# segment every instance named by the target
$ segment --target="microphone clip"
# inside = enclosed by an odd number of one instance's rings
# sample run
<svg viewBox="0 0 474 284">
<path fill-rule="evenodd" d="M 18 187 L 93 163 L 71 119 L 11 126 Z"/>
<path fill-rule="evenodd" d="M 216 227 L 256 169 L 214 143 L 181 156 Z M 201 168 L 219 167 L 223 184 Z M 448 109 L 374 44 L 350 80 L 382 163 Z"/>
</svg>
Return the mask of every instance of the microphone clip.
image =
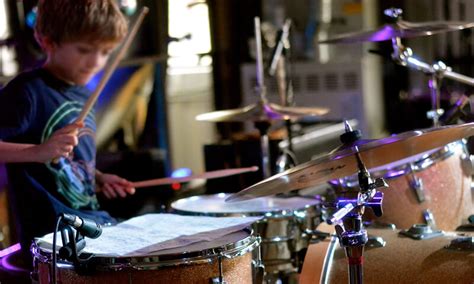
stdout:
<svg viewBox="0 0 474 284">
<path fill-rule="evenodd" d="M 58 254 L 59 258 L 73 263 L 76 272 L 80 275 L 86 275 L 91 274 L 92 270 L 89 262 L 92 258 L 94 254 L 86 253 L 80 253 L 86 247 L 86 241 L 80 230 L 76 230 L 73 226 L 68 223 L 60 216 L 61 220 L 59 229 L 61 234 L 62 246 L 59 250 Z"/>
</svg>

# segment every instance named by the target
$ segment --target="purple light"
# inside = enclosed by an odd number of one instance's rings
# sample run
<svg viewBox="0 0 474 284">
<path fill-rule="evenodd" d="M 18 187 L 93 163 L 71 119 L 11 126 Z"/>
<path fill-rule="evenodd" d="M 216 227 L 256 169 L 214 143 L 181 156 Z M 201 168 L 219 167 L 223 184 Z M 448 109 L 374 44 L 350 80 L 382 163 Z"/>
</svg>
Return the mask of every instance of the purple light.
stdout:
<svg viewBox="0 0 474 284">
<path fill-rule="evenodd" d="M 9 259 L 13 254 L 21 249 L 21 247 L 20 243 L 17 243 L 0 251 L 0 263 L 1 267 L 9 271 L 22 272 L 29 272 L 28 270 L 14 265 L 9 262 Z"/>
<path fill-rule="evenodd" d="M 1 258 L 1 260 L 0 262 L 2 267 L 7 270 L 10 271 L 21 272 L 25 273 L 29 272 L 28 270 L 14 265 L 12 264 L 8 261 L 11 256 L 12 255 L 8 255 L 8 256 Z"/>
<path fill-rule="evenodd" d="M 20 242 L 15 244 L 2 250 L 0 250 L 0 258 L 2 258 L 9 255 L 13 254 L 15 252 L 20 250 L 21 248 Z"/>
<path fill-rule="evenodd" d="M 388 178 L 392 178 L 400 176 L 404 174 L 405 174 L 405 170 L 399 170 L 397 171 L 391 171 L 384 177 Z"/>
<path fill-rule="evenodd" d="M 396 30 L 392 27 L 388 25 L 387 25 L 383 27 L 383 29 L 376 33 L 375 34 L 372 38 L 373 40 L 378 41 L 383 41 L 392 38 L 395 33 L 396 35 Z"/>
</svg>

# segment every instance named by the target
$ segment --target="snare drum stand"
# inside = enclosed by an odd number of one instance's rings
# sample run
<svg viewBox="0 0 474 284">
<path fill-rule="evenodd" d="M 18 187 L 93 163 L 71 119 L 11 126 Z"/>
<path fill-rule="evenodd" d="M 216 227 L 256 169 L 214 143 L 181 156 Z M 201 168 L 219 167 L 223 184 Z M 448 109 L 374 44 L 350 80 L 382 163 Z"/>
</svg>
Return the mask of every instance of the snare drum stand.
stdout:
<svg viewBox="0 0 474 284">
<path fill-rule="evenodd" d="M 341 199 L 337 201 L 337 208 L 339 209 L 327 222 L 330 224 L 336 224 L 335 228 L 341 247 L 345 248 L 346 255 L 348 259 L 349 277 L 349 283 L 354 284 L 358 284 L 363 283 L 363 255 L 364 247 L 368 240 L 367 231 L 363 229 L 362 216 L 366 206 L 370 207 L 376 216 L 380 217 L 382 214 L 382 207 L 383 193 L 376 189 L 380 187 L 389 187 L 384 179 L 380 178 L 373 179 L 363 163 L 362 162 L 357 146 L 353 146 L 356 148 L 356 157 L 359 169 L 358 176 L 360 191 L 356 199 Z"/>
</svg>

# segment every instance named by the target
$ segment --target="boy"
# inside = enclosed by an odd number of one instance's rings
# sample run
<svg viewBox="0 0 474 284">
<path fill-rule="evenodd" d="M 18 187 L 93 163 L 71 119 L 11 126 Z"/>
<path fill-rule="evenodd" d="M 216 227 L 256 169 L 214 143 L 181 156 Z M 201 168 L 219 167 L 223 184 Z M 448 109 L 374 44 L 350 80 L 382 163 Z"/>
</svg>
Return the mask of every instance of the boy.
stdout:
<svg viewBox="0 0 474 284">
<path fill-rule="evenodd" d="M 90 93 L 84 86 L 105 64 L 111 52 L 125 36 L 127 32 L 127 23 L 116 4 L 116 0 L 40 0 L 38 4 L 38 15 L 35 30 L 35 37 L 47 55 L 45 63 L 41 68 L 21 74 L 11 81 L 0 93 L 0 162 L 7 163 L 11 200 L 19 228 L 22 248 L 26 254 L 33 238 L 53 231 L 57 215 L 63 212 L 94 220 L 102 224 L 116 221 L 104 211 L 98 211 L 99 207 L 95 192 L 101 192 L 108 198 L 133 194 L 135 190 L 130 182 L 115 175 L 101 173 L 95 169 L 95 121 L 93 112 L 89 114 L 83 123 L 74 123 Z"/>
</svg>

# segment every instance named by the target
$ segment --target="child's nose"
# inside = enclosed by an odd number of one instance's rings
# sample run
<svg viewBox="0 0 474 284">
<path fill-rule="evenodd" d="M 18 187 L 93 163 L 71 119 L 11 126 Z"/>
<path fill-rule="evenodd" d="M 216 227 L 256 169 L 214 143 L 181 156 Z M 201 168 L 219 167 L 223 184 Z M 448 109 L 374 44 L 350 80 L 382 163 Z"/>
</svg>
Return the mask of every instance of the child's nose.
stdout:
<svg viewBox="0 0 474 284">
<path fill-rule="evenodd" d="M 87 61 L 88 67 L 93 68 L 102 67 L 105 63 L 106 59 L 107 58 L 100 53 L 98 52 L 96 53 L 94 53 L 89 56 Z"/>
</svg>

